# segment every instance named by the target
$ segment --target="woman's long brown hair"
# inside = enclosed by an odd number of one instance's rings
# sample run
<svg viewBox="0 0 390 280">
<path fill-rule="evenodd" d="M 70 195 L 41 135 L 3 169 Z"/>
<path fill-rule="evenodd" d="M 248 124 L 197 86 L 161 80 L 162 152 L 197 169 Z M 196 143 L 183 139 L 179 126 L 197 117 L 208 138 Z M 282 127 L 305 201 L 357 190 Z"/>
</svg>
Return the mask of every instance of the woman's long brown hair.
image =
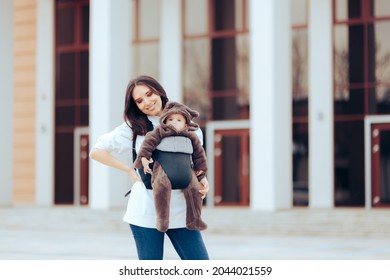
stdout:
<svg viewBox="0 0 390 280">
<path fill-rule="evenodd" d="M 161 97 L 163 109 L 168 101 L 167 95 L 164 89 L 158 81 L 152 77 L 145 75 L 141 75 L 129 81 L 128 85 L 126 89 L 125 103 L 123 117 L 128 126 L 132 129 L 133 133 L 133 139 L 138 135 L 145 135 L 148 131 L 148 123 L 149 121 L 146 114 L 143 113 L 138 107 L 132 96 L 134 88 L 138 85 L 142 85 L 146 86 L 152 90 Z"/>
</svg>

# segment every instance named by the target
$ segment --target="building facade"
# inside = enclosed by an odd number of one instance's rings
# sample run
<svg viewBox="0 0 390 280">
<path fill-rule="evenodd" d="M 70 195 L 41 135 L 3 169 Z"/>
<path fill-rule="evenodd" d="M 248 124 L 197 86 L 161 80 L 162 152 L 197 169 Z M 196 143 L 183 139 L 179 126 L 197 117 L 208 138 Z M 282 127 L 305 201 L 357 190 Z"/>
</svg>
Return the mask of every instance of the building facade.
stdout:
<svg viewBox="0 0 390 280">
<path fill-rule="evenodd" d="M 390 203 L 390 47 L 390 3 L 384 0 L 117 0 L 2 0 L 0 4 L 0 91 L 1 96 L 0 127 L 2 132 L 0 167 L 0 205 L 30 204 L 41 205 L 73 204 L 99 208 L 123 207 L 127 201 L 122 197 L 131 184 L 127 175 L 88 159 L 88 151 L 99 135 L 108 132 L 121 123 L 125 90 L 128 80 L 140 73 L 156 77 L 166 89 L 170 99 L 184 102 L 201 113 L 198 121 L 204 132 L 209 168 L 210 192 L 206 200 L 207 207 L 236 205 L 265 210 L 288 209 L 294 207 L 323 208 L 346 207 L 388 207 Z"/>
</svg>

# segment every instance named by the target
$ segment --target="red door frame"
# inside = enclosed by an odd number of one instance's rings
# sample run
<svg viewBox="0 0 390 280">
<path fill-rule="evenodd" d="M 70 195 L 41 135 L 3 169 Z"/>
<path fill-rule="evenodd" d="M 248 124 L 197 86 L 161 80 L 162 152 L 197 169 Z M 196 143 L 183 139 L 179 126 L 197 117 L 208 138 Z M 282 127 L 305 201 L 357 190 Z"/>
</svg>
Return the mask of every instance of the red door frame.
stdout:
<svg viewBox="0 0 390 280">
<path fill-rule="evenodd" d="M 371 194 L 372 207 L 390 207 L 390 203 L 382 203 L 380 200 L 381 193 L 380 192 L 380 145 L 381 147 L 380 139 L 380 135 L 381 131 L 390 131 L 390 123 L 375 123 L 371 125 L 371 175 L 372 173 L 371 181 L 372 179 L 371 186 Z"/>
<path fill-rule="evenodd" d="M 216 200 L 215 203 L 216 206 L 249 206 L 249 137 L 249 129 L 218 129 L 214 131 L 214 144 L 215 186 L 215 198 L 222 198 L 223 192 L 223 183 L 222 176 L 224 176 L 223 171 L 223 153 L 228 151 L 223 151 L 222 142 L 222 137 L 228 136 L 229 137 L 235 136 L 239 137 L 240 141 L 239 148 L 240 146 L 240 156 L 238 162 L 239 167 L 237 171 L 237 175 L 239 176 L 240 188 L 239 195 L 240 199 L 237 203 L 231 202 L 225 202 L 222 200 Z"/>
</svg>

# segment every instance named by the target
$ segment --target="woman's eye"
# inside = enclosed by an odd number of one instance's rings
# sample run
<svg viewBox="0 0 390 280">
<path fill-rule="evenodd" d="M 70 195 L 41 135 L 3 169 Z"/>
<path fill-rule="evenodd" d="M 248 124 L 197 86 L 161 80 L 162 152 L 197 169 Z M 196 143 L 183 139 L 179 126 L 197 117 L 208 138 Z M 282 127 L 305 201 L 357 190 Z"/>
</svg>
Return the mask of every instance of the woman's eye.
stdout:
<svg viewBox="0 0 390 280">
<path fill-rule="evenodd" d="M 137 99 L 136 102 L 137 103 L 139 104 L 143 102 L 143 99 Z"/>
</svg>

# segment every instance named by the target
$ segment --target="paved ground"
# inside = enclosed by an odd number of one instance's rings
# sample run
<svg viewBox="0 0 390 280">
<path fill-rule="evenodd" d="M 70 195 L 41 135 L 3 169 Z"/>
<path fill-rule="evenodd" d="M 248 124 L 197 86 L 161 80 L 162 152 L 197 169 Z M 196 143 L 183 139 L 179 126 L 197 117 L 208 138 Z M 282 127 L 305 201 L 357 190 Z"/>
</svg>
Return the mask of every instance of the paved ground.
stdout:
<svg viewBox="0 0 390 280">
<path fill-rule="evenodd" d="M 256 211 L 246 208 L 204 208 L 203 217 L 210 227 L 202 233 L 211 258 L 221 260 L 346 260 L 390 260 L 390 210 L 341 209 L 323 210 L 316 210 L 305 208 L 296 208 L 289 210 L 272 212 Z M 80 207 L 14 207 L 12 208 L 0 208 L 0 260 L 87 260 L 117 260 L 136 259 L 135 245 L 127 225 L 121 220 L 125 209 L 107 210 L 96 210 Z M 165 258 L 173 260 L 178 258 L 167 238 L 165 253 Z"/>
</svg>

